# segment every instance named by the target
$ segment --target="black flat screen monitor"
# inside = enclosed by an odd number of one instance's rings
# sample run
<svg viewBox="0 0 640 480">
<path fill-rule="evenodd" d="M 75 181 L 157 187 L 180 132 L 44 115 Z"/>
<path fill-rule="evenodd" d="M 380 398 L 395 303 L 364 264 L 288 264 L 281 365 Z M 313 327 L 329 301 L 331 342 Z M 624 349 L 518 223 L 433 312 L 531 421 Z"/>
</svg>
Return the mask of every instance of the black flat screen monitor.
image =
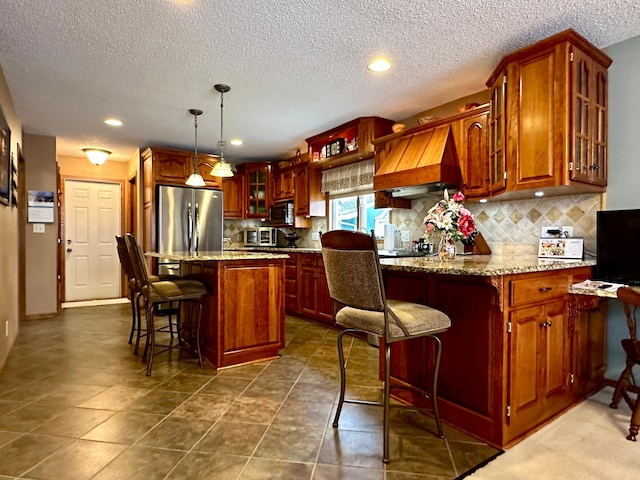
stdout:
<svg viewBox="0 0 640 480">
<path fill-rule="evenodd" d="M 597 211 L 597 255 L 596 278 L 613 282 L 634 285 L 640 285 L 640 209 L 632 210 Z"/>
</svg>

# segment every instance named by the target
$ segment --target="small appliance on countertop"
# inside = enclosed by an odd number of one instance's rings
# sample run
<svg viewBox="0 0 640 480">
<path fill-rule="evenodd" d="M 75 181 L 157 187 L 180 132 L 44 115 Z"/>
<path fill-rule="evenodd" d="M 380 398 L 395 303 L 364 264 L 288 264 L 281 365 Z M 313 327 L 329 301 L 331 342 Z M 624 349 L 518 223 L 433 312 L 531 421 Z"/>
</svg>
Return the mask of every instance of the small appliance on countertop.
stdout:
<svg viewBox="0 0 640 480">
<path fill-rule="evenodd" d="M 288 233 L 284 235 L 286 240 L 288 243 L 287 247 L 290 248 L 297 248 L 295 241 L 299 240 L 301 237 L 295 232 L 291 232 L 293 233 Z"/>
</svg>

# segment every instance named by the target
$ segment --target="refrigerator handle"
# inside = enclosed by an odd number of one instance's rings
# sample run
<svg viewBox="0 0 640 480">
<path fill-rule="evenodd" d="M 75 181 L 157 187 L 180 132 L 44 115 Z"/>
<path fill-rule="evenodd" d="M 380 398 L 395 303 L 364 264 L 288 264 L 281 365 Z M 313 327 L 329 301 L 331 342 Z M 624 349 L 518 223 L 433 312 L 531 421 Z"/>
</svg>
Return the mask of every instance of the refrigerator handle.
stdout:
<svg viewBox="0 0 640 480">
<path fill-rule="evenodd" d="M 191 203 L 188 203 L 187 208 L 187 215 L 188 219 L 187 224 L 187 231 L 188 237 L 187 241 L 188 245 L 188 250 L 191 254 L 192 250 L 193 226 L 192 219 Z"/>
<path fill-rule="evenodd" d="M 195 252 L 197 253 L 199 249 L 200 227 L 199 206 L 199 205 L 196 201 L 195 206 L 195 234 L 194 238 L 195 246 Z"/>
</svg>

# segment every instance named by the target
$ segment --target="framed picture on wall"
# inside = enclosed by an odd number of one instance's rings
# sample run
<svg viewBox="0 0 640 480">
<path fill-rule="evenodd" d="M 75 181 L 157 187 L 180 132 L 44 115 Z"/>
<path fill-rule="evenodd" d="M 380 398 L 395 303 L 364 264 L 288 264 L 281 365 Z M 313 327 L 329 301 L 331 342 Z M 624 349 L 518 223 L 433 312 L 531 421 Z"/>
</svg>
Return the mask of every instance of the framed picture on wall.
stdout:
<svg viewBox="0 0 640 480">
<path fill-rule="evenodd" d="M 10 146 L 10 130 L 6 121 L 2 113 L 0 111 L 0 203 L 8 206 L 10 202 L 11 186 L 11 180 L 12 174 L 11 169 Z"/>
</svg>

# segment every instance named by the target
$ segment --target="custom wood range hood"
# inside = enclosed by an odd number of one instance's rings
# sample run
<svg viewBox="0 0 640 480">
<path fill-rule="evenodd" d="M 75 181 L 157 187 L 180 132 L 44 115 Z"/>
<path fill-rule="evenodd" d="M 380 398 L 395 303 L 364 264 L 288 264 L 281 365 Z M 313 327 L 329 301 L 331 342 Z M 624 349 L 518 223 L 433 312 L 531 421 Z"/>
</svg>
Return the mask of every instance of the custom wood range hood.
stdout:
<svg viewBox="0 0 640 480">
<path fill-rule="evenodd" d="M 448 188 L 459 188 L 461 183 L 461 173 L 450 123 L 433 128 L 419 128 L 384 138 L 375 140 L 377 153 L 376 164 L 376 171 L 374 177 L 374 191 L 389 191 L 394 197 L 418 197 L 427 193 L 438 191 Z"/>
</svg>

